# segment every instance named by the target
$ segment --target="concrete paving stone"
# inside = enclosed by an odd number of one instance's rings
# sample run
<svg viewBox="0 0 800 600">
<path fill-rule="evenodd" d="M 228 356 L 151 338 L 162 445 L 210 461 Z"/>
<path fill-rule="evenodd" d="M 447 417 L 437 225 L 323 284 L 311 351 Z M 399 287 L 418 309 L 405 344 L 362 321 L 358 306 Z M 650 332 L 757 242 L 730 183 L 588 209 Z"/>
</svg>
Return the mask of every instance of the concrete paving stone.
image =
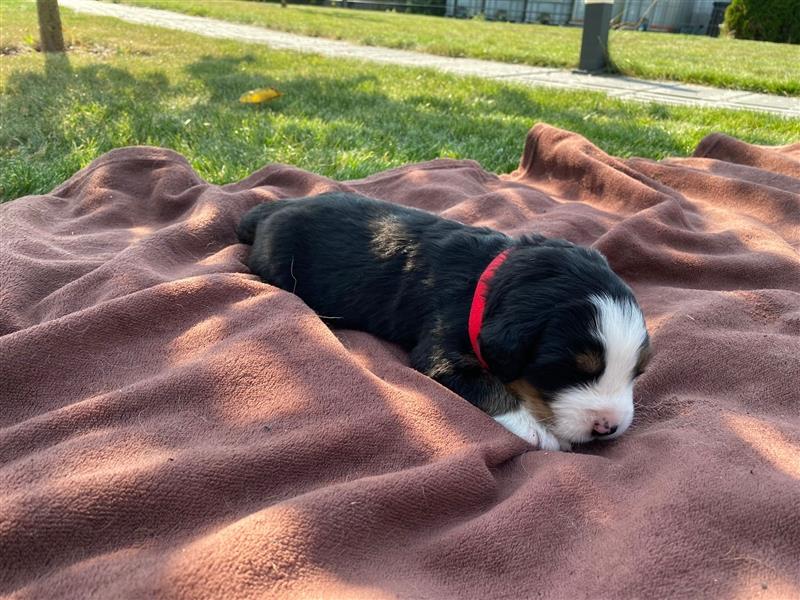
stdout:
<svg viewBox="0 0 800 600">
<path fill-rule="evenodd" d="M 577 85 L 573 83 L 558 79 L 554 79 L 543 76 L 534 76 L 524 75 L 522 76 L 512 76 L 501 79 L 503 82 L 514 83 L 532 87 L 542 87 L 562 89 L 575 89 L 594 90 L 595 88 Z"/>
<path fill-rule="evenodd" d="M 800 113 L 800 98 L 793 98 L 774 96 L 764 94 L 750 93 L 736 99 L 736 103 L 748 106 L 768 106 L 774 108 L 790 109 Z"/>
</svg>

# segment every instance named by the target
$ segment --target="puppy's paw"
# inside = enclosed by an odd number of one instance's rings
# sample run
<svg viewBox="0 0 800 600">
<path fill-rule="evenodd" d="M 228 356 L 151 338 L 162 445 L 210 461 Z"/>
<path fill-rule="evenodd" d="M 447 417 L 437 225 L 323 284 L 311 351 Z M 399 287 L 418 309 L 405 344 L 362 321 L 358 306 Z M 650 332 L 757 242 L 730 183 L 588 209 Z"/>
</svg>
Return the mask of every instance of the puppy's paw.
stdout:
<svg viewBox="0 0 800 600">
<path fill-rule="evenodd" d="M 556 437 L 550 433 L 543 427 L 539 425 L 535 433 L 536 441 L 531 441 L 531 443 L 537 446 L 539 450 L 556 451 L 563 450 L 562 445 Z"/>
<path fill-rule="evenodd" d="M 523 409 L 518 409 L 493 418 L 508 430 L 520 437 L 524 439 L 532 445 L 542 450 L 557 451 L 562 449 L 562 445 L 556 437 L 545 429 L 530 413 Z"/>
</svg>

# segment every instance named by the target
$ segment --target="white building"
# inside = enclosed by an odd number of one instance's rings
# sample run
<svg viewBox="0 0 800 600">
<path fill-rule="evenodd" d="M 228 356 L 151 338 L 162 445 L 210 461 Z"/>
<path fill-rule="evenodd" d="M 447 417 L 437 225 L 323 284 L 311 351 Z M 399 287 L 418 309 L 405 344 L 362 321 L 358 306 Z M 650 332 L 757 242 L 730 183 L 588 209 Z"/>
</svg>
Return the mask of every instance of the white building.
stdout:
<svg viewBox="0 0 800 600">
<path fill-rule="evenodd" d="M 635 28 L 645 22 L 648 30 L 706 34 L 716 4 L 719 10 L 729 3 L 712 0 L 614 0 L 613 19 L 625 28 Z M 446 16 L 467 18 L 482 14 L 489 20 L 496 20 L 518 22 L 534 22 L 558 25 L 582 24 L 585 5 L 583 0 L 447 0 Z"/>
</svg>

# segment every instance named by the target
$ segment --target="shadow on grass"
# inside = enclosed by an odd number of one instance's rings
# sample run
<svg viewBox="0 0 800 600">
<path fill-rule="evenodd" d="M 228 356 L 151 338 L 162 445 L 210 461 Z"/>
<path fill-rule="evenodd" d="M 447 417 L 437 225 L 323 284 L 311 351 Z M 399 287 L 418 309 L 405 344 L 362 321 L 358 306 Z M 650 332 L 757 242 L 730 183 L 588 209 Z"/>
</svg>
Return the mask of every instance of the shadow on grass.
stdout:
<svg viewBox="0 0 800 600">
<path fill-rule="evenodd" d="M 340 180 L 360 178 L 391 167 L 440 157 L 471 158 L 495 172 L 510 172 L 517 167 L 527 131 L 538 121 L 580 133 L 609 153 L 624 156 L 636 154 L 651 158 L 687 153 L 686 142 L 665 125 L 677 118 L 671 110 L 657 105 L 633 107 L 589 95 L 575 103 L 575 96 L 556 91 L 545 92 L 482 84 L 472 95 L 470 79 L 457 86 L 403 72 L 409 91 L 398 90 L 397 79 L 371 67 L 358 70 L 348 63 L 339 71 L 325 67 L 326 76 L 310 77 L 308 67 L 294 69 L 288 61 L 246 53 L 201 57 L 182 68 L 189 78 L 177 78 L 167 69 L 137 73 L 105 62 L 73 67 L 66 56 L 47 58 L 43 72 L 21 71 L 10 75 L 3 101 L 4 113 L 15 116 L 0 134 L 0 158 L 4 164 L 0 178 L 0 196 L 5 199 L 47 191 L 104 152 L 120 146 L 145 144 L 172 148 L 184 154 L 203 177 L 217 183 L 235 182 L 269 162 L 284 162 Z M 243 106 L 237 101 L 242 92 L 266 85 L 277 85 L 285 96 L 261 106 Z M 300 57 L 299 61 L 319 59 Z"/>
<path fill-rule="evenodd" d="M 296 121 L 290 128 L 292 137 L 301 140 L 313 139 L 318 146 L 308 150 L 317 154 L 322 143 L 332 152 L 360 148 L 372 154 L 390 152 L 395 156 L 413 162 L 447 156 L 475 159 L 491 170 L 503 172 L 516 168 L 527 131 L 539 121 L 581 133 L 611 153 L 630 154 L 645 140 L 647 149 L 655 147 L 660 156 L 686 153 L 681 141 L 660 126 L 645 127 L 631 119 L 631 110 L 621 105 L 604 105 L 595 113 L 569 102 L 537 101 L 525 90 L 497 86 L 489 103 L 482 103 L 470 95 L 444 97 L 437 91 L 421 91 L 401 99 L 392 98 L 381 90 L 381 79 L 371 74 L 335 77 L 294 77 L 278 84 L 285 96 L 276 103 L 255 108 L 235 106 L 236 99 L 243 90 L 264 85 L 265 77 L 235 71 L 236 63 L 252 63 L 252 56 L 246 55 L 236 59 L 205 56 L 185 69 L 207 88 L 209 100 L 216 106 L 196 107 L 199 111 L 216 110 L 231 113 L 263 110 L 267 115 L 273 111 Z M 636 107 L 641 113 L 658 120 L 670 119 L 669 111 L 660 107 Z M 370 167 L 351 176 L 363 176 L 376 170 Z M 557 99 L 560 93 L 552 92 L 552 98 Z"/>
<path fill-rule="evenodd" d="M 165 74 L 153 73 L 137 77 L 125 69 L 105 64 L 95 64 L 74 68 L 66 54 L 46 54 L 42 72 L 14 72 L 8 79 L 2 102 L 2 112 L 8 116 L 0 133 L 0 159 L 4 163 L 0 177 L 0 199 L 5 200 L 33 193 L 43 193 L 70 176 L 102 153 L 116 147 L 158 141 L 158 106 L 173 91 Z"/>
</svg>

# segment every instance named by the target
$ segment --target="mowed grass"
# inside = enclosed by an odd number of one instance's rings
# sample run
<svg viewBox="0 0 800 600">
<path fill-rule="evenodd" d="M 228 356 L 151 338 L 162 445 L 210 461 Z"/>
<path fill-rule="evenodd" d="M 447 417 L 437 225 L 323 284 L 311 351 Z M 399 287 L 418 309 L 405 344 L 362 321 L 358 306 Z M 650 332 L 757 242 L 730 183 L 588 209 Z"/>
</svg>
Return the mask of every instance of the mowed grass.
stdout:
<svg viewBox="0 0 800 600">
<path fill-rule="evenodd" d="M 469 57 L 532 65 L 571 68 L 577 67 L 582 33 L 581 28 L 491 22 L 394 13 L 291 5 L 283 9 L 277 4 L 239 0 L 112 0 L 116 2 L 158 8 L 250 24 L 311 36 L 347 40 L 365 45 L 407 49 L 454 57 Z M 610 38 L 610 54 L 618 70 L 623 74 L 650 79 L 683 81 L 721 87 L 789 95 L 800 95 L 800 46 L 689 35 L 628 31 L 612 31 Z"/>
<path fill-rule="evenodd" d="M 7 199 L 48 191 L 101 154 L 119 146 L 146 144 L 171 148 L 185 155 L 201 176 L 216 184 L 239 180 L 269 162 L 287 163 L 341 180 L 359 178 L 390 167 L 441 157 L 471 158 L 494 172 L 509 172 L 517 166 L 527 130 L 539 120 L 583 134 L 606 151 L 621 156 L 659 157 L 689 154 L 704 135 L 718 131 L 760 144 L 783 144 L 800 139 L 800 122 L 764 114 L 624 103 L 599 94 L 533 89 L 424 71 L 272 51 L 264 47 L 216 40 L 155 28 L 131 25 L 115 19 L 78 15 L 62 8 L 65 35 L 72 49 L 66 56 L 44 56 L 32 49 L 38 37 L 34 2 L 4 0 L 0 5 L 0 116 L 0 197 Z M 276 86 L 285 96 L 266 105 L 248 106 L 238 103 L 241 92 L 266 85 Z"/>
</svg>

